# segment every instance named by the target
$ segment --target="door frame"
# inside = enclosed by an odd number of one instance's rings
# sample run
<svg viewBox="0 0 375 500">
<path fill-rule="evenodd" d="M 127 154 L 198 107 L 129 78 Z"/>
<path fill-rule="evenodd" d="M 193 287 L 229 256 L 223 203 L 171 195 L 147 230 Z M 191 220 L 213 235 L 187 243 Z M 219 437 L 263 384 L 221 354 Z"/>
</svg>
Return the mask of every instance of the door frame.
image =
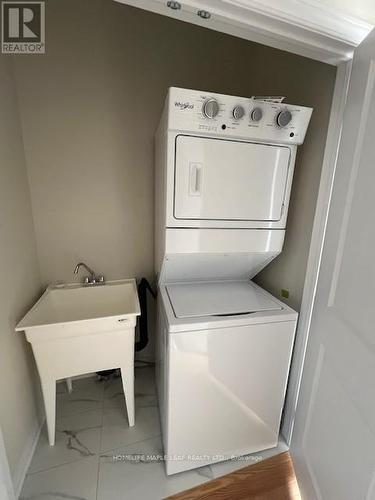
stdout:
<svg viewBox="0 0 375 500">
<path fill-rule="evenodd" d="M 324 243 L 329 210 L 340 142 L 343 122 L 343 117 L 347 98 L 352 64 L 350 60 L 338 65 L 331 107 L 330 117 L 324 154 L 317 200 L 314 218 L 301 306 L 297 328 L 295 341 L 281 428 L 281 433 L 286 442 L 290 446 L 293 431 L 305 357 L 314 305 Z"/>
</svg>

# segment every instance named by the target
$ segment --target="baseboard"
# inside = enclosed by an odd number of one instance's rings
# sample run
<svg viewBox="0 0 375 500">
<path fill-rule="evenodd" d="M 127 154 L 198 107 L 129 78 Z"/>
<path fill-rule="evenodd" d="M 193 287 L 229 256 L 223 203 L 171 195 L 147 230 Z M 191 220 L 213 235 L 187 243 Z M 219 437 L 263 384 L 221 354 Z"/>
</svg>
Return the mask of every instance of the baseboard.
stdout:
<svg viewBox="0 0 375 500">
<path fill-rule="evenodd" d="M 28 470 L 39 439 L 40 434 L 45 420 L 44 416 L 41 423 L 36 426 L 33 433 L 32 432 L 31 437 L 26 444 L 20 460 L 16 471 L 13 478 L 14 489 L 16 498 L 18 499 L 20 495 L 26 475 Z"/>
</svg>

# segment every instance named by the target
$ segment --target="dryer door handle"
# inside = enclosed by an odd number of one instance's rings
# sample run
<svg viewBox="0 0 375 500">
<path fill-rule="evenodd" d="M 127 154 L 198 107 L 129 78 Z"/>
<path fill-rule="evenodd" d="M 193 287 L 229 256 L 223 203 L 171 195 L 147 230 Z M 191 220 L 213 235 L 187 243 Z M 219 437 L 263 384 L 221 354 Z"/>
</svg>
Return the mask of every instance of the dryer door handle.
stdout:
<svg viewBox="0 0 375 500">
<path fill-rule="evenodd" d="M 202 183 L 203 171 L 203 164 L 198 162 L 191 162 L 189 170 L 189 196 L 200 196 L 201 194 Z"/>
</svg>

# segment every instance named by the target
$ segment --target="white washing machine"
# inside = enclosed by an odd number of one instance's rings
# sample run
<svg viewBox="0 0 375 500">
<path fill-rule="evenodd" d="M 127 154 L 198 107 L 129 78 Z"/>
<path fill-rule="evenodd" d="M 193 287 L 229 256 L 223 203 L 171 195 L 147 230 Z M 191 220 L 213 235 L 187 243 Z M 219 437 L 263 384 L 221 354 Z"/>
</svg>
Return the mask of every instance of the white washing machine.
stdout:
<svg viewBox="0 0 375 500">
<path fill-rule="evenodd" d="M 281 414 L 285 393 L 297 317 L 297 313 L 250 281 L 227 281 L 169 284 L 160 286 L 158 338 L 157 351 L 157 382 L 165 453 L 167 454 L 166 471 L 170 474 L 277 446 Z"/>
<path fill-rule="evenodd" d="M 310 108 L 175 88 L 170 88 L 156 138 L 156 207 L 155 260 L 159 286 L 156 366 L 157 384 L 167 475 L 269 448 L 277 445 L 297 317 L 297 313 L 249 280 L 282 251 L 297 144 L 303 142 L 311 114 Z"/>
</svg>

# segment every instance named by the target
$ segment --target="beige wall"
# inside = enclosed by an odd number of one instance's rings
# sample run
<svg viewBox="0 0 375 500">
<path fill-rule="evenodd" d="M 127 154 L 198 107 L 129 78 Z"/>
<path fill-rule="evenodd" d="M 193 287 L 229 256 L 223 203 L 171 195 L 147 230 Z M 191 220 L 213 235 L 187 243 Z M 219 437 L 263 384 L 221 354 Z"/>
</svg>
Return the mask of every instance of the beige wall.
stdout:
<svg viewBox="0 0 375 500">
<path fill-rule="evenodd" d="M 261 275 L 260 282 L 276 293 L 282 287 L 290 288 L 292 305 L 298 307 L 300 301 L 335 74 L 335 68 L 324 64 L 106 0 L 49 0 L 47 4 L 47 52 L 45 56 L 16 57 L 16 68 L 25 144 L 41 270 L 43 282 L 73 279 L 72 270 L 78 260 L 83 259 L 110 278 L 153 274 L 153 137 L 168 87 L 172 85 L 245 96 L 256 94 L 286 95 L 290 102 L 315 108 L 306 143 L 299 153 L 293 190 L 287 239 L 284 254 Z"/>
<path fill-rule="evenodd" d="M 0 425 L 2 429 L 9 463 L 14 482 L 17 486 L 22 477 L 25 459 L 39 426 L 37 403 L 36 374 L 30 346 L 26 341 L 23 334 L 14 332 L 14 326 L 36 299 L 40 291 L 40 279 L 37 260 L 29 191 L 15 89 L 11 59 L 1 55 L 0 60 L 0 246 Z"/>
</svg>

